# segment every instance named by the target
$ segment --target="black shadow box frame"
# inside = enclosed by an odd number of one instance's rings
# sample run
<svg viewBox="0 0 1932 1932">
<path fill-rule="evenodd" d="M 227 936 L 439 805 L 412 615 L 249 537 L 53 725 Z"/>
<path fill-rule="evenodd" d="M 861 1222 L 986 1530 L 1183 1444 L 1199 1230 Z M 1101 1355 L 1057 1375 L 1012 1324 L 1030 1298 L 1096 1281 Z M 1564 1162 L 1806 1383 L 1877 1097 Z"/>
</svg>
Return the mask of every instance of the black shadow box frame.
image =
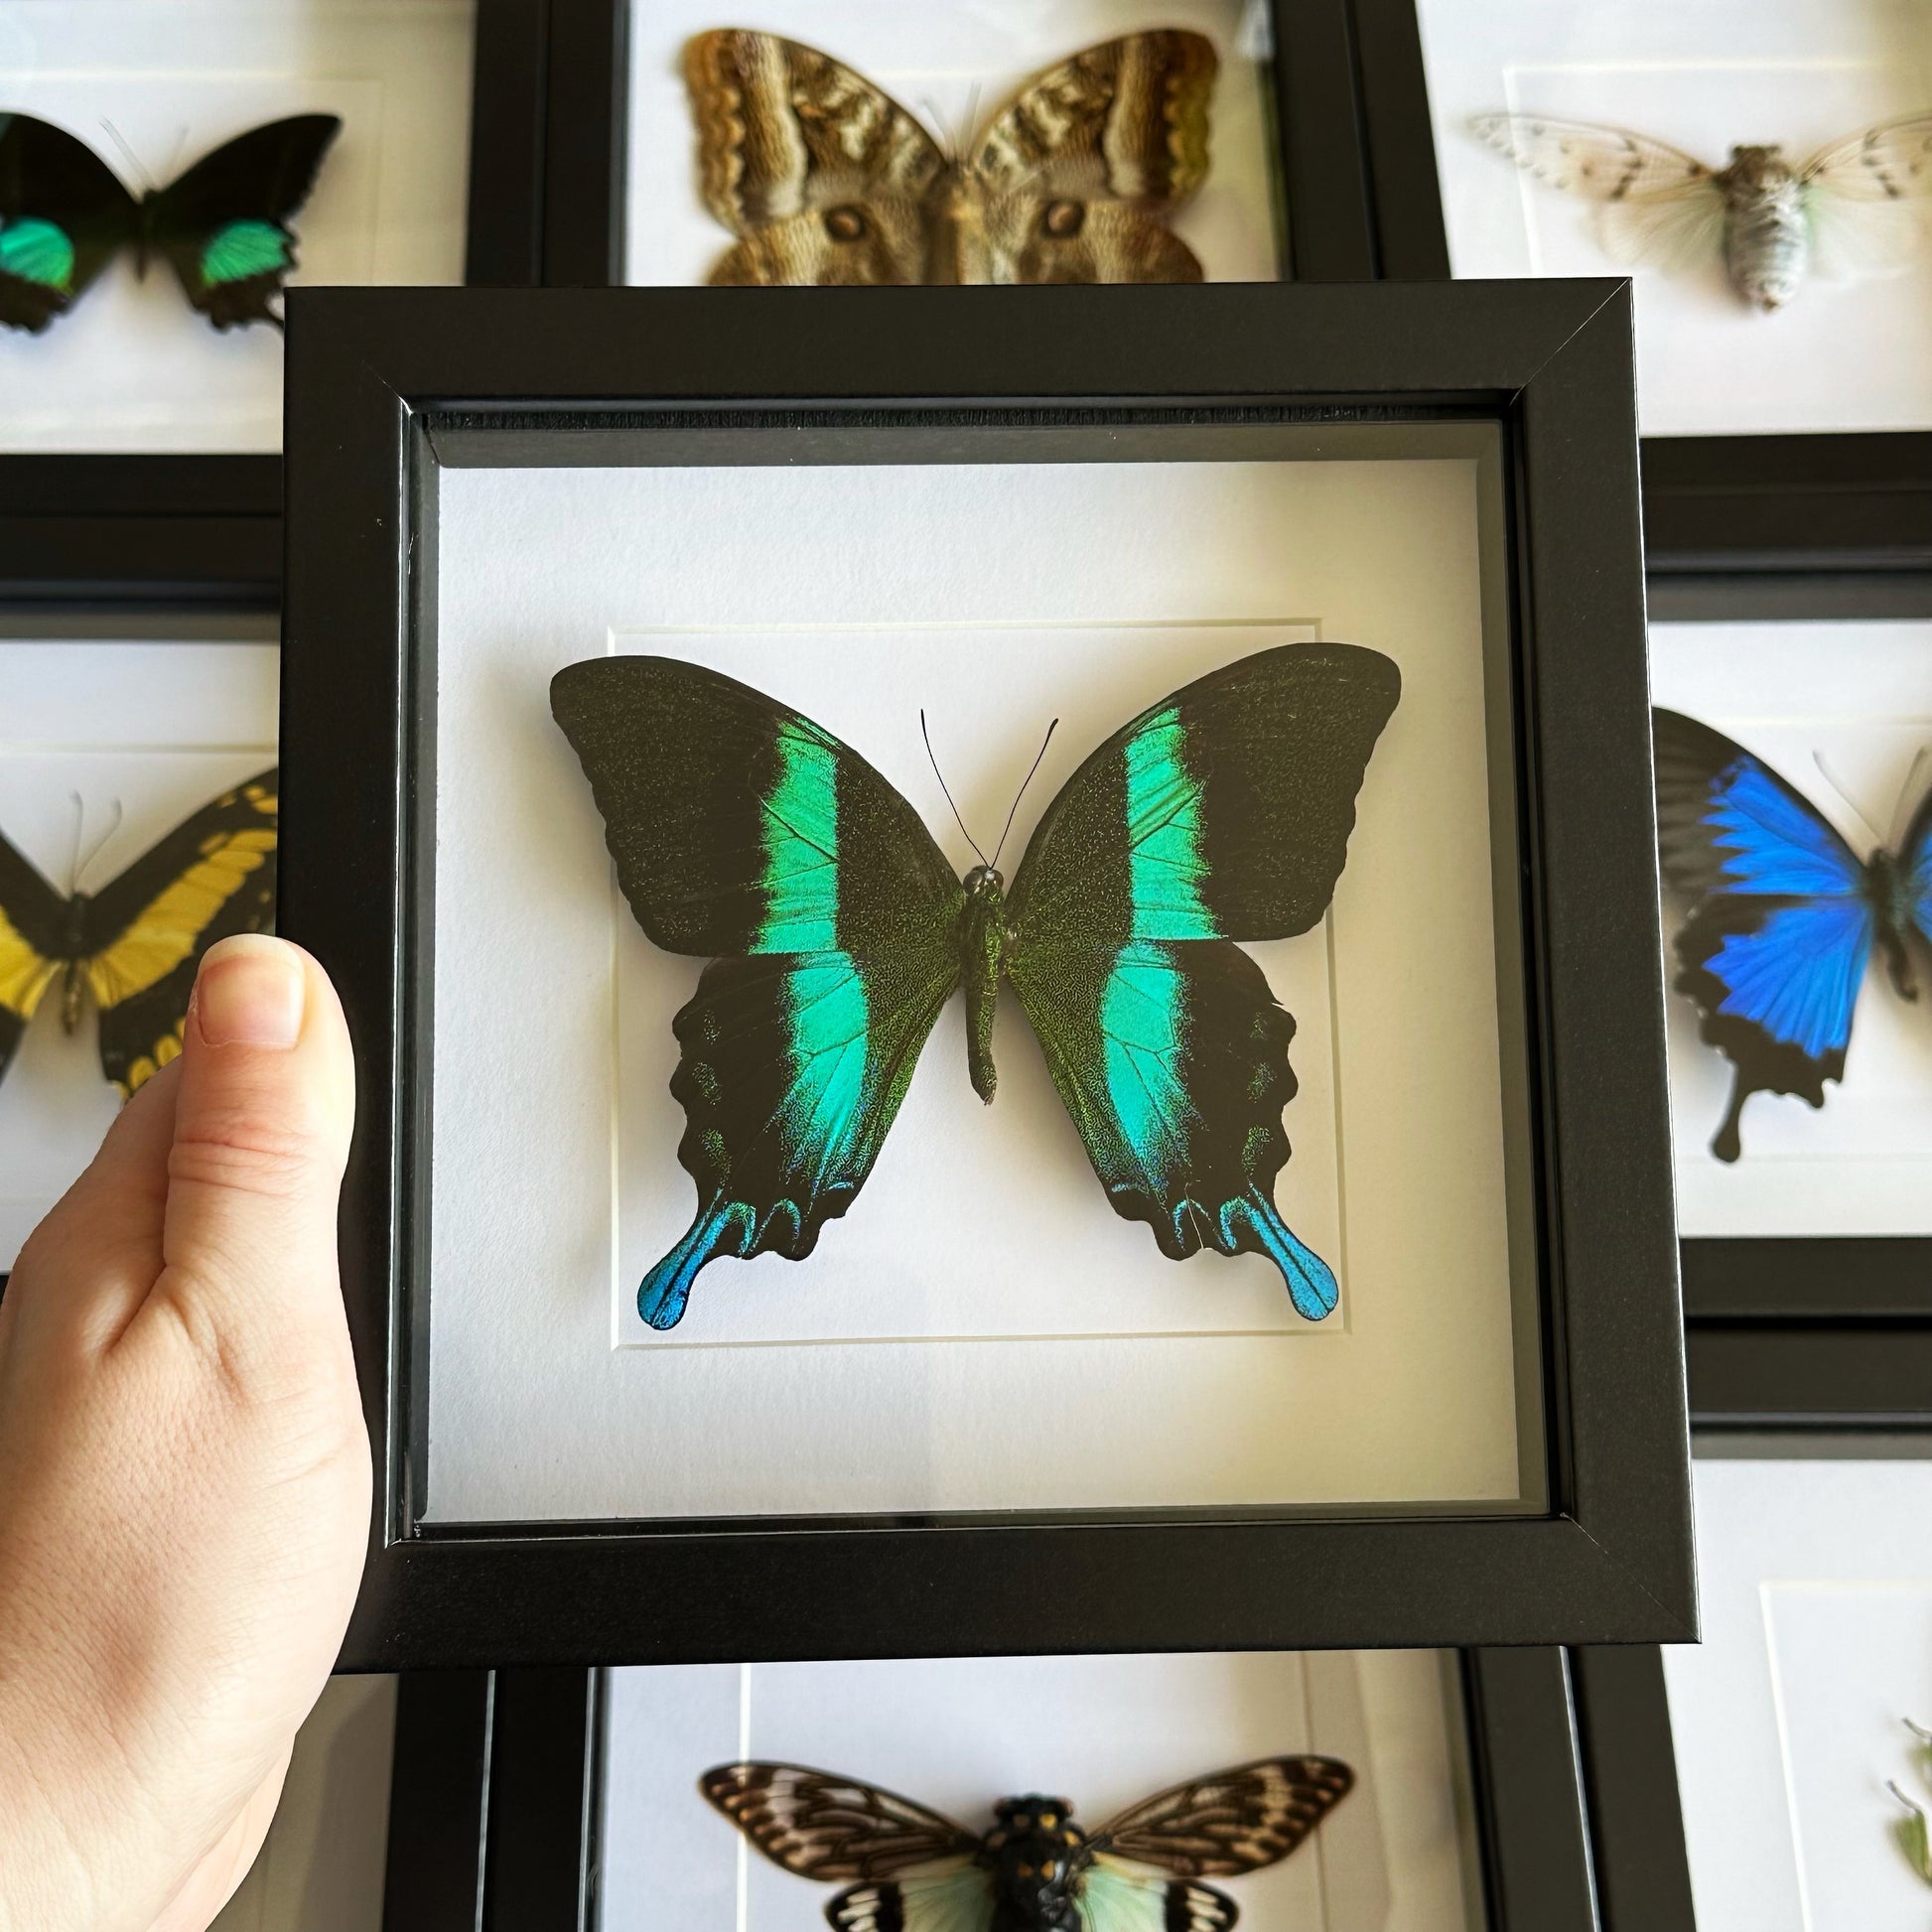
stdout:
<svg viewBox="0 0 1932 1932">
<path fill-rule="evenodd" d="M 274 609 L 280 598 L 282 463 L 274 454 L 0 454 L 0 602 L 69 600 Z M 465 276 L 471 286 L 535 286 L 544 280 L 545 145 L 550 103 L 552 6 L 566 0 L 476 0 Z"/>
<path fill-rule="evenodd" d="M 1652 1646 L 1599 1650 L 1473 1650 L 1459 1660 L 1472 1800 L 1488 1932 L 1694 1932 L 1660 1659 Z M 384 1932 L 592 1932 L 597 1924 L 602 1834 L 603 1673 L 576 1667 L 405 1673 L 400 1683 Z"/>
<path fill-rule="evenodd" d="M 1262 0 L 1269 32 L 1274 146 L 1279 196 L 1277 240 L 1285 281 L 1359 281 L 1374 275 L 1373 236 L 1352 59 L 1348 0 Z M 628 128 L 627 44 L 631 9 L 650 0 L 552 0 L 550 143 L 547 172 L 549 286 L 616 286 L 622 282 Z"/>
<path fill-rule="evenodd" d="M 279 605 L 278 596 L 263 594 L 243 553 L 231 550 L 226 560 L 230 575 L 215 575 L 189 596 L 144 597 L 133 595 L 127 556 L 104 546 L 92 554 L 73 553 L 74 573 L 59 596 L 46 587 L 0 582 L 0 649 L 10 639 L 57 640 L 64 636 L 166 640 L 183 636 L 250 642 L 267 642 L 274 636 L 271 620 Z M 0 556 L 12 554 L 12 545 L 37 540 L 19 529 L 20 519 L 0 510 Z M 9 1272 L 0 1268 L 0 1295 L 4 1294 Z M 269 584 L 279 589 L 279 557 Z M 272 526 L 279 541 L 279 516 Z"/>
<path fill-rule="evenodd" d="M 1681 1328 L 1668 1170 L 1655 857 L 1649 792 L 1627 291 L 1612 284 L 1035 290 L 1022 317 L 999 291 L 293 291 L 290 337 L 282 930 L 310 946 L 337 977 L 358 1042 L 364 1094 L 342 1219 L 345 1291 L 379 1474 L 369 1560 L 345 1668 L 830 1656 L 1688 1639 L 1696 1631 Z M 1495 424 L 1506 452 L 1525 956 L 1527 1076 L 1544 1382 L 1547 1514 L 1335 1520 L 1179 1510 L 1157 1521 L 922 1518 L 426 1526 L 416 1516 L 425 1465 L 427 1395 L 411 1369 L 427 1331 L 429 810 L 427 667 L 411 639 L 435 564 L 435 478 L 444 462 L 634 462 L 661 421 L 804 421 L 828 405 L 908 432 L 1015 407 L 1199 421 L 1217 411 L 1337 421 L 1449 416 Z"/>
<path fill-rule="evenodd" d="M 1932 1235 L 1806 1237 L 1692 1237 L 1680 1242 L 1692 1413 L 1698 1426 L 1744 1429 L 1790 1424 L 1832 1431 L 1932 1425 Z M 1831 572 L 1799 569 L 1677 570 L 1651 559 L 1650 616 L 1661 621 L 1838 621 L 1932 619 L 1932 516 L 1931 509 L 1910 552 L 1848 552 L 1847 567 Z"/>
<path fill-rule="evenodd" d="M 1932 431 L 1655 437 L 1642 440 L 1645 544 L 1652 574 L 1732 570 L 1807 572 L 1848 568 L 1880 571 L 1921 569 L 1932 518 Z M 1348 0 L 1378 274 L 1393 280 L 1448 280 L 1450 267 L 1416 0 Z"/>
</svg>

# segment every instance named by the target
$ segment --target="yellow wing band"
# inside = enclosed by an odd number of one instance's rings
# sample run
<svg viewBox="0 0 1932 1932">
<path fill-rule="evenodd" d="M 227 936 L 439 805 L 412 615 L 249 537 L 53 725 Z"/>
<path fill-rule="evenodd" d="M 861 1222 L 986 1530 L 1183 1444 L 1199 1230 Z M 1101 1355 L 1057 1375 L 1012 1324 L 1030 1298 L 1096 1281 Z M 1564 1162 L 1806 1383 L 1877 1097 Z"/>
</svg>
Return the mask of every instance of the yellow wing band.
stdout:
<svg viewBox="0 0 1932 1932">
<path fill-rule="evenodd" d="M 0 1005 L 17 1015 L 24 1022 L 31 1019 L 42 997 L 60 970 L 58 963 L 48 959 L 29 943 L 0 912 Z"/>
<path fill-rule="evenodd" d="M 159 1070 L 181 1054 L 183 1048 L 185 1018 L 155 1042 L 152 1054 L 139 1056 L 128 1065 L 125 1078 L 114 1081 L 123 1097 L 128 1098 Z"/>
<path fill-rule="evenodd" d="M 214 834 L 203 845 L 201 857 L 139 913 L 110 947 L 84 963 L 83 972 L 98 1006 L 112 1007 L 158 983 L 194 953 L 205 931 L 230 897 L 276 853 L 277 833 L 271 826 Z"/>
</svg>

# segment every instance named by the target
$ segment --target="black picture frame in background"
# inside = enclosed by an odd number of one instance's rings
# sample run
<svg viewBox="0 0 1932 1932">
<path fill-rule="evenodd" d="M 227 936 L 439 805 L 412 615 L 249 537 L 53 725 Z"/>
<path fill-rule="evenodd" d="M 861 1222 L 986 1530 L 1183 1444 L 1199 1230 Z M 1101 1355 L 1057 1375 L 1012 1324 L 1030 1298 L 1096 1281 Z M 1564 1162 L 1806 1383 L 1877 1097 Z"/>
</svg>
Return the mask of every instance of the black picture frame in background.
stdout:
<svg viewBox="0 0 1932 1932">
<path fill-rule="evenodd" d="M 1644 528 L 1653 574 L 1724 571 L 1912 570 L 1922 568 L 1928 529 L 1932 531 L 1932 430 L 1644 438 L 1642 447 Z M 1378 275 L 1397 281 L 1447 281 L 1450 267 L 1416 0 L 1348 0 Z"/>
<path fill-rule="evenodd" d="M 282 463 L 274 454 L 35 454 L 0 455 L 0 604 L 76 602 L 274 609 L 280 596 Z M 476 0 L 465 281 L 482 286 L 535 286 L 544 279 L 545 150 L 553 7 L 567 9 L 572 0 Z"/>
<path fill-rule="evenodd" d="M 21 586 L 0 584 L 0 650 L 11 640 L 59 640 L 64 637 L 167 641 L 171 638 L 257 643 L 273 640 L 276 600 L 258 601 L 247 557 L 236 551 L 227 561 L 240 576 L 213 579 L 197 598 L 144 599 L 129 594 L 128 555 L 109 550 L 92 557 L 93 575 L 69 581 L 64 596 L 20 594 Z M 29 540 L 16 528 L 20 520 L 0 510 L 0 555 L 7 554 L 10 544 Z M 10 1272 L 0 1268 L 0 1297 L 4 1295 Z M 76 551 L 72 560 L 76 570 L 86 560 Z M 206 561 L 211 570 L 219 562 L 211 553 Z M 0 459 L 0 478 L 7 460 Z"/>
<path fill-rule="evenodd" d="M 1352 57 L 1348 0 L 1263 0 L 1271 46 L 1273 128 L 1280 194 L 1278 242 L 1285 280 L 1328 282 L 1369 280 L 1375 273 L 1374 239 Z M 650 0 L 551 0 L 550 145 L 546 192 L 547 283 L 553 286 L 619 286 L 624 279 L 623 243 L 629 119 L 627 58 L 630 9 Z"/>
<path fill-rule="evenodd" d="M 330 966 L 358 1036 L 365 1099 L 344 1201 L 345 1289 L 379 1474 L 369 1562 L 345 1653 L 345 1668 L 776 1657 L 1690 1638 L 1695 1628 L 1681 1326 L 1668 1175 L 1655 859 L 1649 797 L 1627 292 L 1611 285 L 1294 286 L 1033 290 L 1023 316 L 1001 291 L 294 291 L 291 296 L 284 734 L 283 928 Z M 1128 408 L 1139 422 L 1455 415 L 1496 424 L 1507 454 L 1518 714 L 1535 1162 L 1541 1198 L 1549 1514 L 1486 1518 L 1099 1522 L 812 1519 L 810 1525 L 422 1525 L 425 1391 L 411 1376 L 429 1293 L 414 1271 L 425 1183 L 429 805 L 414 618 L 434 574 L 436 474 L 443 463 L 636 461 L 663 422 L 810 422 L 824 411 L 906 435 L 1005 412 L 1088 425 Z"/>
<path fill-rule="evenodd" d="M 1680 1245 L 1693 1422 L 1709 1428 L 1755 1429 L 1771 1425 L 1881 1430 L 1932 1424 L 1932 1236 L 1688 1237 Z M 1648 611 L 1655 621 L 1932 620 L 1932 505 L 1914 544 L 1903 550 L 1889 533 L 1863 550 L 1842 543 L 1840 569 L 1693 567 L 1682 553 L 1651 554 Z"/>
<path fill-rule="evenodd" d="M 1473 1817 L 1482 1873 L 1486 1932 L 1695 1932 L 1660 1660 L 1653 1646 L 1607 1650 L 1471 1650 L 1459 1660 Z M 602 1802 L 604 1672 L 577 1668 L 407 1673 L 400 1681 L 384 1932 L 588 1932 L 598 1924 L 601 1849 L 608 1822 Z"/>
</svg>

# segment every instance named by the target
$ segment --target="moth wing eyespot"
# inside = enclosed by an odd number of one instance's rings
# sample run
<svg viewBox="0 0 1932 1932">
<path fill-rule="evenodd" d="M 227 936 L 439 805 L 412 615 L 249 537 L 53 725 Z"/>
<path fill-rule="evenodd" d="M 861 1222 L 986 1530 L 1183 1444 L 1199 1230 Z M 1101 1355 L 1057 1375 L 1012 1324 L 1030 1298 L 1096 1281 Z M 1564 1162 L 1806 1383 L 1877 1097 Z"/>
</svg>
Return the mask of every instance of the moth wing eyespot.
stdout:
<svg viewBox="0 0 1932 1932">
<path fill-rule="evenodd" d="M 868 232 L 869 226 L 866 215 L 860 208 L 849 205 L 843 205 L 827 209 L 823 218 L 826 231 L 836 241 L 850 243 L 863 239 Z"/>
<path fill-rule="evenodd" d="M 1040 232 L 1053 239 L 1063 240 L 1077 237 L 1083 229 L 1086 212 L 1086 206 L 1078 201 L 1060 199 L 1048 203 L 1040 213 Z"/>
</svg>

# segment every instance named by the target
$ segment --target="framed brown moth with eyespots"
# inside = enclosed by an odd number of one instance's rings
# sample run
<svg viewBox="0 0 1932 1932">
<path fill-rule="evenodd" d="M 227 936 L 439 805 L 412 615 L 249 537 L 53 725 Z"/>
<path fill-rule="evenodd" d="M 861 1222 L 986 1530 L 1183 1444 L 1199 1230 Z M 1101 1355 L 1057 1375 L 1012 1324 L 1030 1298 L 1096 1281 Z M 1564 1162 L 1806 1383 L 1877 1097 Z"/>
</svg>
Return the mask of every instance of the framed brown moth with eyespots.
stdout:
<svg viewBox="0 0 1932 1932">
<path fill-rule="evenodd" d="M 697 35 L 684 50 L 684 71 L 697 128 L 701 194 L 711 212 L 738 236 L 707 277 L 716 286 L 1196 282 L 1204 277 L 1199 259 L 1164 222 L 1205 182 L 1209 171 L 1209 107 L 1219 60 L 1200 34 L 1171 29 L 1136 33 L 1080 51 L 1031 79 L 960 152 L 950 153 L 908 110 L 851 67 L 804 44 L 762 32 L 725 29 Z"/>
</svg>

